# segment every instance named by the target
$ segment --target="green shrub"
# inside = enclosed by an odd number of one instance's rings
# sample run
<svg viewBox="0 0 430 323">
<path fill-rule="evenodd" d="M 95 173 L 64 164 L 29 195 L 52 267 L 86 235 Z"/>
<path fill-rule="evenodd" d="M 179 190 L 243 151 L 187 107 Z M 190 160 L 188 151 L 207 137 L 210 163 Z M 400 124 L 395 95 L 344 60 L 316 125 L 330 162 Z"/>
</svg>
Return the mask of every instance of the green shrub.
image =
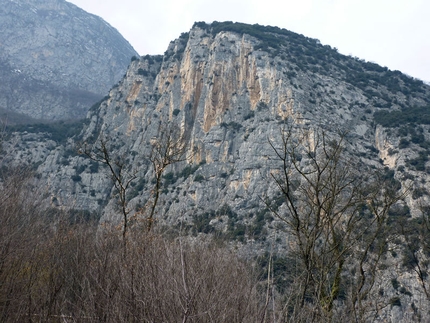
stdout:
<svg viewBox="0 0 430 323">
<path fill-rule="evenodd" d="M 245 116 L 244 119 L 244 120 L 248 120 L 249 119 L 254 118 L 255 114 L 255 113 L 254 111 L 250 111 L 250 113 Z"/>
<path fill-rule="evenodd" d="M 409 140 L 405 139 L 407 138 L 402 138 L 399 143 L 399 149 L 404 149 L 408 147 L 409 147 L 410 143 Z"/>
<path fill-rule="evenodd" d="M 215 231 L 214 227 L 213 226 L 209 224 L 214 215 L 214 214 L 210 212 L 207 212 L 201 215 L 197 215 L 193 216 L 193 229 L 194 233 L 200 233 L 198 232 L 205 233 L 211 233 Z"/>
<path fill-rule="evenodd" d="M 99 165 L 99 163 L 95 161 L 91 160 L 90 163 L 89 169 L 91 173 L 98 173 Z"/>
<path fill-rule="evenodd" d="M 178 177 L 182 177 L 186 179 L 191 175 L 195 173 L 195 172 L 199 167 L 199 165 L 192 166 L 188 165 L 178 174 Z"/>
<path fill-rule="evenodd" d="M 414 200 L 419 198 L 425 195 L 429 195 L 428 194 L 427 190 L 423 187 L 418 188 L 414 189 L 412 193 L 412 197 Z"/>
<path fill-rule="evenodd" d="M 138 75 L 147 76 L 149 75 L 149 72 L 148 71 L 141 68 L 139 68 L 137 72 Z"/>
<path fill-rule="evenodd" d="M 170 185 L 175 183 L 177 179 L 177 177 L 175 177 L 173 172 L 169 172 L 163 176 L 164 182 L 164 186 L 165 188 Z"/>
<path fill-rule="evenodd" d="M 223 122 L 220 124 L 221 127 L 233 130 L 233 131 L 237 131 L 242 128 L 242 125 L 236 122 L 233 121 L 229 123 Z"/>
<path fill-rule="evenodd" d="M 399 297 L 394 297 L 390 299 L 390 303 L 391 307 L 398 306 L 400 307 L 401 305 L 401 301 Z"/>
<path fill-rule="evenodd" d="M 201 182 L 205 180 L 204 176 L 200 174 L 199 174 L 195 176 L 194 179 L 195 182 Z"/>
<path fill-rule="evenodd" d="M 76 168 L 76 172 L 78 175 L 85 171 L 86 167 L 86 165 L 81 165 L 77 167 Z"/>
<path fill-rule="evenodd" d="M 415 168 L 415 170 L 420 171 L 425 171 L 425 165 L 428 160 L 428 153 L 425 151 L 420 151 L 418 157 L 413 159 L 408 160 L 407 163 L 408 166 L 411 167 Z"/>
<path fill-rule="evenodd" d="M 71 178 L 74 182 L 80 182 L 82 178 L 81 177 L 80 175 L 72 175 Z"/>
<path fill-rule="evenodd" d="M 396 278 L 392 278 L 394 279 L 391 279 L 391 283 L 394 289 L 397 290 L 399 288 L 400 284 Z"/>
</svg>

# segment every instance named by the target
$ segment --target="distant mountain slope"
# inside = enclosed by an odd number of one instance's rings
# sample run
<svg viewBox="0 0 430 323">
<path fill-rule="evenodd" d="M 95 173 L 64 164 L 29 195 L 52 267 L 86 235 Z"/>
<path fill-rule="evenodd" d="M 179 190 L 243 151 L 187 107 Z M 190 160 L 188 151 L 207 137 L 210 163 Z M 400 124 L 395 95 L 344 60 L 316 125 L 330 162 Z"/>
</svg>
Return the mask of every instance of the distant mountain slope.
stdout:
<svg viewBox="0 0 430 323">
<path fill-rule="evenodd" d="M 99 17 L 89 14 L 74 5 L 63 0 L 0 0 L 0 61 L 2 72 L 0 76 L 0 108 L 25 114 L 38 119 L 62 119 L 83 117 L 90 105 L 99 99 L 122 77 L 132 57 L 137 54 L 130 44 L 112 27 Z"/>
</svg>

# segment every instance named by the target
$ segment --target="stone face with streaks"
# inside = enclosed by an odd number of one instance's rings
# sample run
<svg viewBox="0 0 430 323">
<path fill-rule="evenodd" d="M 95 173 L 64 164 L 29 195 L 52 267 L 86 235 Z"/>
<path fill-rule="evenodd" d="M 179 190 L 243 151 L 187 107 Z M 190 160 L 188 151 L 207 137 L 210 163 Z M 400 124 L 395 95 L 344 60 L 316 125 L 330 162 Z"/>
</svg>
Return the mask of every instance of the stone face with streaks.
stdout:
<svg viewBox="0 0 430 323">
<path fill-rule="evenodd" d="M 338 61 L 326 71 L 320 65 L 303 67 L 302 56 L 294 56 L 261 49 L 261 40 L 250 35 L 227 31 L 211 32 L 196 25 L 190 32 L 171 42 L 164 56 L 148 56 L 132 61 L 123 79 L 111 89 L 103 101 L 88 113 L 87 122 L 78 141 L 90 143 L 106 139 L 113 156 L 121 158 L 144 184 L 130 198 L 131 205 L 144 205 L 151 193 L 152 168 L 150 164 L 151 144 L 167 128 L 177 127 L 185 140 L 187 149 L 183 161 L 167 168 L 166 172 L 171 178 L 165 182 L 162 196 L 164 201 L 160 206 L 160 214 L 166 214 L 159 220 L 176 221 L 181 217 L 190 219 L 197 213 L 216 211 L 223 205 L 228 205 L 233 211 L 242 216 L 255 213 L 264 206 L 261 200 L 266 196 L 272 196 L 276 190 L 270 174 L 279 166 L 268 141 L 279 141 L 281 128 L 288 119 L 300 127 L 322 129 L 334 135 L 340 131 L 348 131 L 347 151 L 355 158 L 361 158 L 365 163 L 394 170 L 396 178 L 402 180 L 396 169 L 406 163 L 405 154 L 416 156 L 412 145 L 409 149 L 398 151 L 399 138 L 385 128 L 375 125 L 372 116 L 385 100 L 406 104 L 412 99 L 397 93 L 390 93 L 383 83 L 376 86 L 372 96 L 350 81 L 338 66 L 361 66 L 362 62 L 339 54 L 313 40 L 304 38 L 305 44 L 311 42 L 314 51 L 321 49 L 328 55 L 333 55 Z M 100 210 L 110 219 L 116 219 L 112 200 L 106 209 L 100 201 L 108 201 L 113 193 L 113 185 L 99 174 L 107 170 L 100 166 L 98 174 L 90 173 L 87 159 L 72 154 L 67 157 L 70 164 L 60 168 L 63 174 L 66 167 L 79 169 L 82 180 L 75 183 L 69 178 L 53 173 L 50 165 L 41 164 L 38 169 L 51 179 L 53 195 L 58 193 L 58 200 L 62 200 L 62 194 L 70 194 L 64 187 L 64 180 L 74 187 L 76 205 L 83 205 L 94 210 Z M 424 92 L 413 98 L 415 104 L 426 104 L 430 92 L 428 86 L 423 85 Z M 282 48 L 286 52 L 302 45 L 287 37 Z M 93 190 L 92 185 L 99 187 L 107 186 L 100 190 Z M 392 103 L 392 109 L 398 109 L 397 103 Z"/>
</svg>

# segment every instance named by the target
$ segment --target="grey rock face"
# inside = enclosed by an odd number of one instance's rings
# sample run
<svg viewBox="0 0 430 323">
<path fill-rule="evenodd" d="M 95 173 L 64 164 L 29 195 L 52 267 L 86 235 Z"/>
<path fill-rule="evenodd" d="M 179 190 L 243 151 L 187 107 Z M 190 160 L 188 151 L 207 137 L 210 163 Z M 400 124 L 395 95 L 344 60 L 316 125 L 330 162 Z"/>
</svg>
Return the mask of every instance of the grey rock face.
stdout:
<svg viewBox="0 0 430 323">
<path fill-rule="evenodd" d="M 425 148 L 418 144 L 430 140 L 429 125 L 420 125 L 422 139 L 412 139 L 406 148 L 400 130 L 376 125 L 375 113 L 425 106 L 430 103 L 430 88 L 401 74 L 339 54 L 314 40 L 295 35 L 285 36 L 277 34 L 275 43 L 248 34 L 222 30 L 217 33 L 197 24 L 190 32 L 171 42 L 164 56 L 146 56 L 132 62 L 124 78 L 110 90 L 105 99 L 87 113 L 87 124 L 79 137 L 53 149 L 51 140 L 40 146 L 33 137 L 16 138 L 17 146 L 26 145 L 28 150 L 18 158 L 40 161 L 36 169 L 48 189 L 54 206 L 86 209 L 101 213 L 101 222 L 119 224 L 122 220 L 114 187 L 108 168 L 76 153 L 76 143 L 95 145 L 105 141 L 112 159 L 125 165 L 125 181 L 134 176 L 127 194 L 127 208 L 134 220 L 145 217 L 153 195 L 154 173 L 150 160 L 152 144 L 158 140 L 165 129 L 176 128 L 187 143 L 184 160 L 168 167 L 163 176 L 160 200 L 156 211 L 158 224 L 188 230 L 196 234 L 211 232 L 228 235 L 239 245 L 240 252 L 247 254 L 263 252 L 273 240 L 281 252 L 285 252 L 289 237 L 282 228 L 282 222 L 271 216 L 264 203 L 266 199 L 282 210 L 277 188 L 270 175 L 279 170 L 279 162 L 267 141 L 279 143 L 280 131 L 288 119 L 299 128 L 322 129 L 334 137 L 338 131 L 348 131 L 346 149 L 349 156 L 375 168 L 385 169 L 406 188 L 425 187 L 429 182 L 427 160 L 419 167 L 410 162 L 421 156 Z M 380 321 L 393 322 L 405 320 L 413 309 L 409 303 L 420 304 L 424 297 L 413 272 L 406 272 L 394 255 L 386 258 L 387 270 L 383 270 L 378 281 L 387 301 L 392 300 L 392 306 L 386 306 L 380 313 Z M 417 204 L 428 202 L 428 194 L 423 193 L 405 198 L 412 217 L 418 214 Z M 397 278 L 406 288 L 396 290 L 391 284 Z M 428 313 L 427 305 L 423 305 L 419 312 Z M 264 35 L 270 40 L 273 35 L 269 32 Z"/>
<path fill-rule="evenodd" d="M 100 18 L 90 14 L 63 0 L 19 0 L 15 1 L 3 0 L 0 7 L 0 28 L 2 32 L 0 36 L 0 61 L 1 69 L 0 108 L 25 114 L 38 119 L 54 119 L 76 118 L 84 116 L 89 107 L 100 98 L 122 77 L 132 56 L 137 54 L 130 44 L 112 27 Z"/>
<path fill-rule="evenodd" d="M 112 155 L 122 159 L 145 185 L 132 195 L 130 204 L 144 204 L 151 194 L 153 173 L 150 165 L 151 143 L 166 126 L 177 126 L 187 143 L 186 160 L 165 170 L 174 180 L 166 180 L 162 195 L 164 202 L 159 211 L 170 224 L 181 217 L 190 219 L 196 214 L 212 211 L 216 213 L 223 205 L 227 205 L 240 216 L 245 217 L 263 208 L 262 197 L 274 195 L 273 181 L 270 181 L 270 172 L 278 166 L 268 140 L 276 140 L 284 122 L 288 119 L 303 127 L 322 128 L 333 134 L 340 130 L 348 130 L 349 152 L 368 164 L 395 170 L 406 163 L 402 153 L 392 154 L 400 139 L 393 135 L 389 136 L 383 127 L 376 127 L 372 118 L 373 113 L 380 110 L 381 105 L 390 102 L 392 110 L 398 109 L 399 105 L 426 104 L 430 91 L 425 85 L 416 96 L 408 96 L 390 91 L 385 84 L 369 84 L 365 87 L 349 79 L 354 70 L 346 74 L 339 66 L 350 66 L 362 70 L 361 62 L 342 56 L 330 49 L 326 53 L 336 56 L 331 67 L 304 66 L 299 55 L 286 59 L 267 50 L 258 49 L 262 41 L 249 35 L 222 31 L 213 35 L 203 28 L 196 27 L 169 45 L 164 57 L 146 57 L 132 62 L 125 76 L 109 93 L 105 100 L 88 114 L 89 125 L 83 130 L 81 141 L 91 143 L 107 139 Z M 55 192 L 66 184 L 57 180 L 49 167 L 45 167 Z M 76 205 L 95 205 L 90 197 L 77 194 Z M 68 167 L 78 167 L 76 163 L 89 163 L 76 155 Z M 89 192 L 92 184 L 83 180 L 78 186 Z M 109 219 L 113 219 L 115 211 L 109 207 L 103 210 Z M 371 85 L 379 91 L 369 95 Z M 112 184 L 101 191 L 112 192 Z M 401 180 L 401 173 L 394 172 L 397 179 Z M 312 40 L 317 49 L 324 47 Z M 286 42 L 292 47 L 296 44 Z M 405 150 L 409 154 L 415 153 Z"/>
</svg>

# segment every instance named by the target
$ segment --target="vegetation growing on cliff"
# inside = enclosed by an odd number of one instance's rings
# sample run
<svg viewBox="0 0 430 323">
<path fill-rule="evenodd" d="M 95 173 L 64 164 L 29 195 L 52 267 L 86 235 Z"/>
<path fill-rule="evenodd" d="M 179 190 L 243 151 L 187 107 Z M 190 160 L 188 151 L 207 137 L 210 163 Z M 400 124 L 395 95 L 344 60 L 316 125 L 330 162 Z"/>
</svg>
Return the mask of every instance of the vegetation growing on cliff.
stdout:
<svg viewBox="0 0 430 323">
<path fill-rule="evenodd" d="M 412 95 L 420 97 L 430 104 L 430 94 L 425 85 L 422 81 L 408 76 L 398 71 L 392 71 L 387 68 L 371 62 L 367 62 L 358 58 L 340 54 L 337 49 L 327 45 L 322 45 L 319 40 L 307 37 L 279 27 L 265 26 L 255 24 L 253 25 L 228 21 L 220 23 L 216 21 L 210 24 L 203 22 L 196 22 L 193 27 L 198 27 L 214 34 L 224 31 L 247 34 L 256 38 L 261 42 L 254 49 L 268 52 L 271 56 L 280 58 L 290 63 L 294 70 L 308 70 L 326 76 L 334 75 L 360 89 L 371 98 L 370 88 L 375 89 L 380 85 L 384 87 L 389 93 L 394 94 L 402 93 L 408 97 Z M 392 100 L 379 90 L 376 95 L 386 98 L 388 105 Z"/>
<path fill-rule="evenodd" d="M 430 124 L 430 106 L 418 106 L 416 107 L 410 107 L 399 110 L 390 111 L 384 110 L 378 111 L 374 113 L 374 120 L 379 124 L 385 127 L 399 127 L 403 125 L 407 125 L 416 126 L 420 124 Z"/>
<path fill-rule="evenodd" d="M 60 144 L 64 144 L 68 139 L 73 137 L 79 134 L 83 130 L 84 125 L 88 123 L 88 120 L 84 119 L 83 120 L 73 121 L 63 121 L 44 123 L 29 124 L 8 126 L 5 128 L 8 133 L 16 132 L 20 132 L 37 133 L 44 134 L 45 138 L 48 139 L 53 140 Z"/>
</svg>

